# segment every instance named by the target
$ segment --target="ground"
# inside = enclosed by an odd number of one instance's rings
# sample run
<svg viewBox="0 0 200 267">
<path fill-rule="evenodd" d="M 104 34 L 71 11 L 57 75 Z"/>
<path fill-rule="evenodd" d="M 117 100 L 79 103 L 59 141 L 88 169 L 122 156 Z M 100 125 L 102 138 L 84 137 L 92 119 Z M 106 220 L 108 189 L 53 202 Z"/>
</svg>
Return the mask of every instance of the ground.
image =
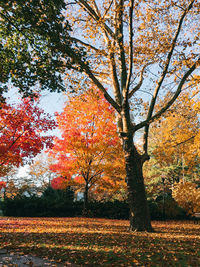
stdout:
<svg viewBox="0 0 200 267">
<path fill-rule="evenodd" d="M 0 217 L 0 245 L 1 249 L 5 249 L 14 255 L 20 255 L 24 254 L 25 259 L 30 260 L 29 266 L 35 266 L 31 262 L 32 259 L 39 260 L 45 259 L 49 266 L 67 266 L 71 263 L 83 266 L 183 266 L 200 266 L 200 224 L 195 224 L 191 221 L 177 221 L 155 222 L 151 223 L 156 231 L 154 233 L 138 232 L 130 233 L 128 230 L 129 221 L 117 220 L 78 218 L 16 218 Z M 27 266 L 25 265 L 6 265 L 9 266 Z M 43 262 L 42 264 L 37 266 L 45 266 Z"/>
<path fill-rule="evenodd" d="M 22 253 L 18 253 L 10 252 L 5 249 L 0 249 L 0 267 L 11 266 L 28 267 L 33 266 L 37 267 L 50 266 L 58 266 L 62 267 L 64 265 L 62 264 L 56 263 L 56 262 L 45 259 L 31 255 L 25 255 Z M 69 264 L 65 266 L 76 266 L 76 265 Z"/>
</svg>

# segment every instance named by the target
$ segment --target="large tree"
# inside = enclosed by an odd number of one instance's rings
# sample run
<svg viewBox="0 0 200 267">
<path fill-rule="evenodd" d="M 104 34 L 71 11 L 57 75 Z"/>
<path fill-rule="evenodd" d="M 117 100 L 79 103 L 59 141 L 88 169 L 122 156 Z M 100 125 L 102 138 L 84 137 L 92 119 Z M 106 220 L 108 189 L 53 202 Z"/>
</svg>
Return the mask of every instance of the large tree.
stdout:
<svg viewBox="0 0 200 267">
<path fill-rule="evenodd" d="M 130 228 L 137 231 L 152 230 L 146 198 L 142 168 L 145 161 L 149 159 L 148 152 L 148 138 L 150 123 L 161 116 L 175 101 L 184 87 L 190 83 L 190 86 L 199 81 L 199 76 L 194 74 L 199 65 L 199 6 L 197 0 L 186 1 L 180 0 L 167 1 L 139 0 L 106 0 L 102 1 L 88 0 L 66 1 L 66 13 L 63 9 L 64 16 L 71 24 L 73 31 L 66 37 L 66 51 L 64 38 L 56 47 L 63 57 L 63 65 L 72 64 L 73 70 L 88 78 L 104 95 L 106 99 L 116 111 L 118 124 L 118 132 L 122 141 L 125 160 L 130 211 Z M 134 108 L 137 103 L 136 98 L 139 94 L 146 99 L 142 91 L 150 95 L 144 121 L 132 120 L 130 102 Z M 142 152 L 136 149 L 134 138 L 136 131 L 144 129 L 144 143 Z M 172 97 L 155 112 L 156 104 L 159 94 L 161 98 L 170 91 Z M 84 58 L 68 44 L 69 39 L 84 48 Z M 29 3 L 35 2 L 38 6 L 44 1 L 25 1 Z M 21 21 L 25 24 L 33 21 Z M 74 81 L 70 73 L 70 82 Z M 13 14 L 9 13 L 11 18 L 15 12 L 13 8 Z M 113 92 L 105 90 L 109 87 Z M 47 10 L 42 9 L 45 15 Z M 53 43 L 54 39 L 48 39 Z M 51 1 L 52 6 L 54 1 Z"/>
<path fill-rule="evenodd" d="M 53 164 L 54 160 L 45 152 L 37 155 L 37 157 L 35 157 L 34 162 L 29 166 L 28 173 L 28 179 L 33 183 L 38 185 L 43 192 L 51 183 L 52 178 L 53 179 L 55 175 L 50 169 L 50 165 Z"/>
</svg>

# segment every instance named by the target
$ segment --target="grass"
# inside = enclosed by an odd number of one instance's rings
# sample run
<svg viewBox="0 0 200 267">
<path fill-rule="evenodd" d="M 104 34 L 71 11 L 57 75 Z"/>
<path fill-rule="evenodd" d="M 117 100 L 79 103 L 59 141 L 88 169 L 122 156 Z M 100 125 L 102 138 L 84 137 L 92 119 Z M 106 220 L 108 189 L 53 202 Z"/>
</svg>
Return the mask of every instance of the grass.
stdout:
<svg viewBox="0 0 200 267">
<path fill-rule="evenodd" d="M 0 217 L 0 247 L 5 247 L 14 252 L 27 253 L 56 260 L 63 263 L 63 267 L 67 262 L 75 263 L 84 266 L 167 266 L 200 266 L 200 224 L 196 225 L 189 221 L 178 221 L 156 222 L 152 223 L 156 233 L 150 233 L 136 232 L 132 233 L 128 232 L 128 221 L 100 219 L 76 218 L 24 218 Z"/>
</svg>

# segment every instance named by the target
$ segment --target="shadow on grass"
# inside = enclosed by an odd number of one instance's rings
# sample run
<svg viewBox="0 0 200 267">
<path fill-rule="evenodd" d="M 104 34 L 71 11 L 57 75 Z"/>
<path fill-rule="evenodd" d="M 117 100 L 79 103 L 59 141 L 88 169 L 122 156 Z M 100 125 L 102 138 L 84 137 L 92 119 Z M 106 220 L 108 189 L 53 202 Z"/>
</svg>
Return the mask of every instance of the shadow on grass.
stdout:
<svg viewBox="0 0 200 267">
<path fill-rule="evenodd" d="M 104 225 L 100 225 L 101 232 L 94 232 L 99 229 L 93 227 L 97 225 L 96 223 L 90 225 L 89 230 L 93 229 L 92 233 L 86 229 L 85 232 L 75 232 L 73 226 L 66 228 L 66 233 L 58 233 L 57 225 L 52 228 L 52 232 L 38 232 L 43 230 L 43 223 L 34 226 L 38 229 L 37 233 L 23 231 L 23 223 L 19 229 L 10 229 L 14 232 L 6 232 L 6 228 L 0 230 L 0 243 L 5 247 L 11 250 L 16 250 L 35 255 L 61 261 L 74 263 L 85 266 L 168 266 L 199 266 L 200 262 L 200 254 L 197 253 L 200 246 L 200 240 L 197 236 L 199 229 L 191 229 L 193 235 L 188 235 L 186 231 L 190 230 L 190 226 L 181 228 L 178 234 L 173 231 L 179 226 L 171 224 L 168 229 L 168 224 L 158 224 L 156 228 L 160 230 L 165 229 L 164 233 L 133 233 L 125 232 L 123 226 L 116 225 L 112 226 L 110 223 L 110 233 L 107 232 L 109 224 Z M 76 230 L 80 228 L 86 225 L 78 222 L 75 226 Z"/>
</svg>

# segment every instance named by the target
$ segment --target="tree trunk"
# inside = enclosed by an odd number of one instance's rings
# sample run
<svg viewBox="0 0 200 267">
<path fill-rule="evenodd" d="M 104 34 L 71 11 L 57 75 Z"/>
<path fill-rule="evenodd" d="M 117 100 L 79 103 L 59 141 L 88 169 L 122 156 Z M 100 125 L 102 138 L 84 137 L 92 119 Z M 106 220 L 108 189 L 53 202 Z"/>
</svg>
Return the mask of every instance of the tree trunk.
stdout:
<svg viewBox="0 0 200 267">
<path fill-rule="evenodd" d="M 150 214 L 149 211 L 146 195 L 144 183 L 143 174 L 142 168 L 143 164 L 141 155 L 139 154 L 134 146 L 133 141 L 129 141 L 129 145 L 124 147 L 125 157 L 126 170 L 127 180 L 128 195 L 128 199 L 130 210 L 130 231 L 145 231 L 152 232 L 153 230 L 151 224 Z"/>
<path fill-rule="evenodd" d="M 88 208 L 88 194 L 89 186 L 87 182 L 85 186 L 84 197 L 84 204 L 83 211 L 86 212 Z"/>
</svg>

